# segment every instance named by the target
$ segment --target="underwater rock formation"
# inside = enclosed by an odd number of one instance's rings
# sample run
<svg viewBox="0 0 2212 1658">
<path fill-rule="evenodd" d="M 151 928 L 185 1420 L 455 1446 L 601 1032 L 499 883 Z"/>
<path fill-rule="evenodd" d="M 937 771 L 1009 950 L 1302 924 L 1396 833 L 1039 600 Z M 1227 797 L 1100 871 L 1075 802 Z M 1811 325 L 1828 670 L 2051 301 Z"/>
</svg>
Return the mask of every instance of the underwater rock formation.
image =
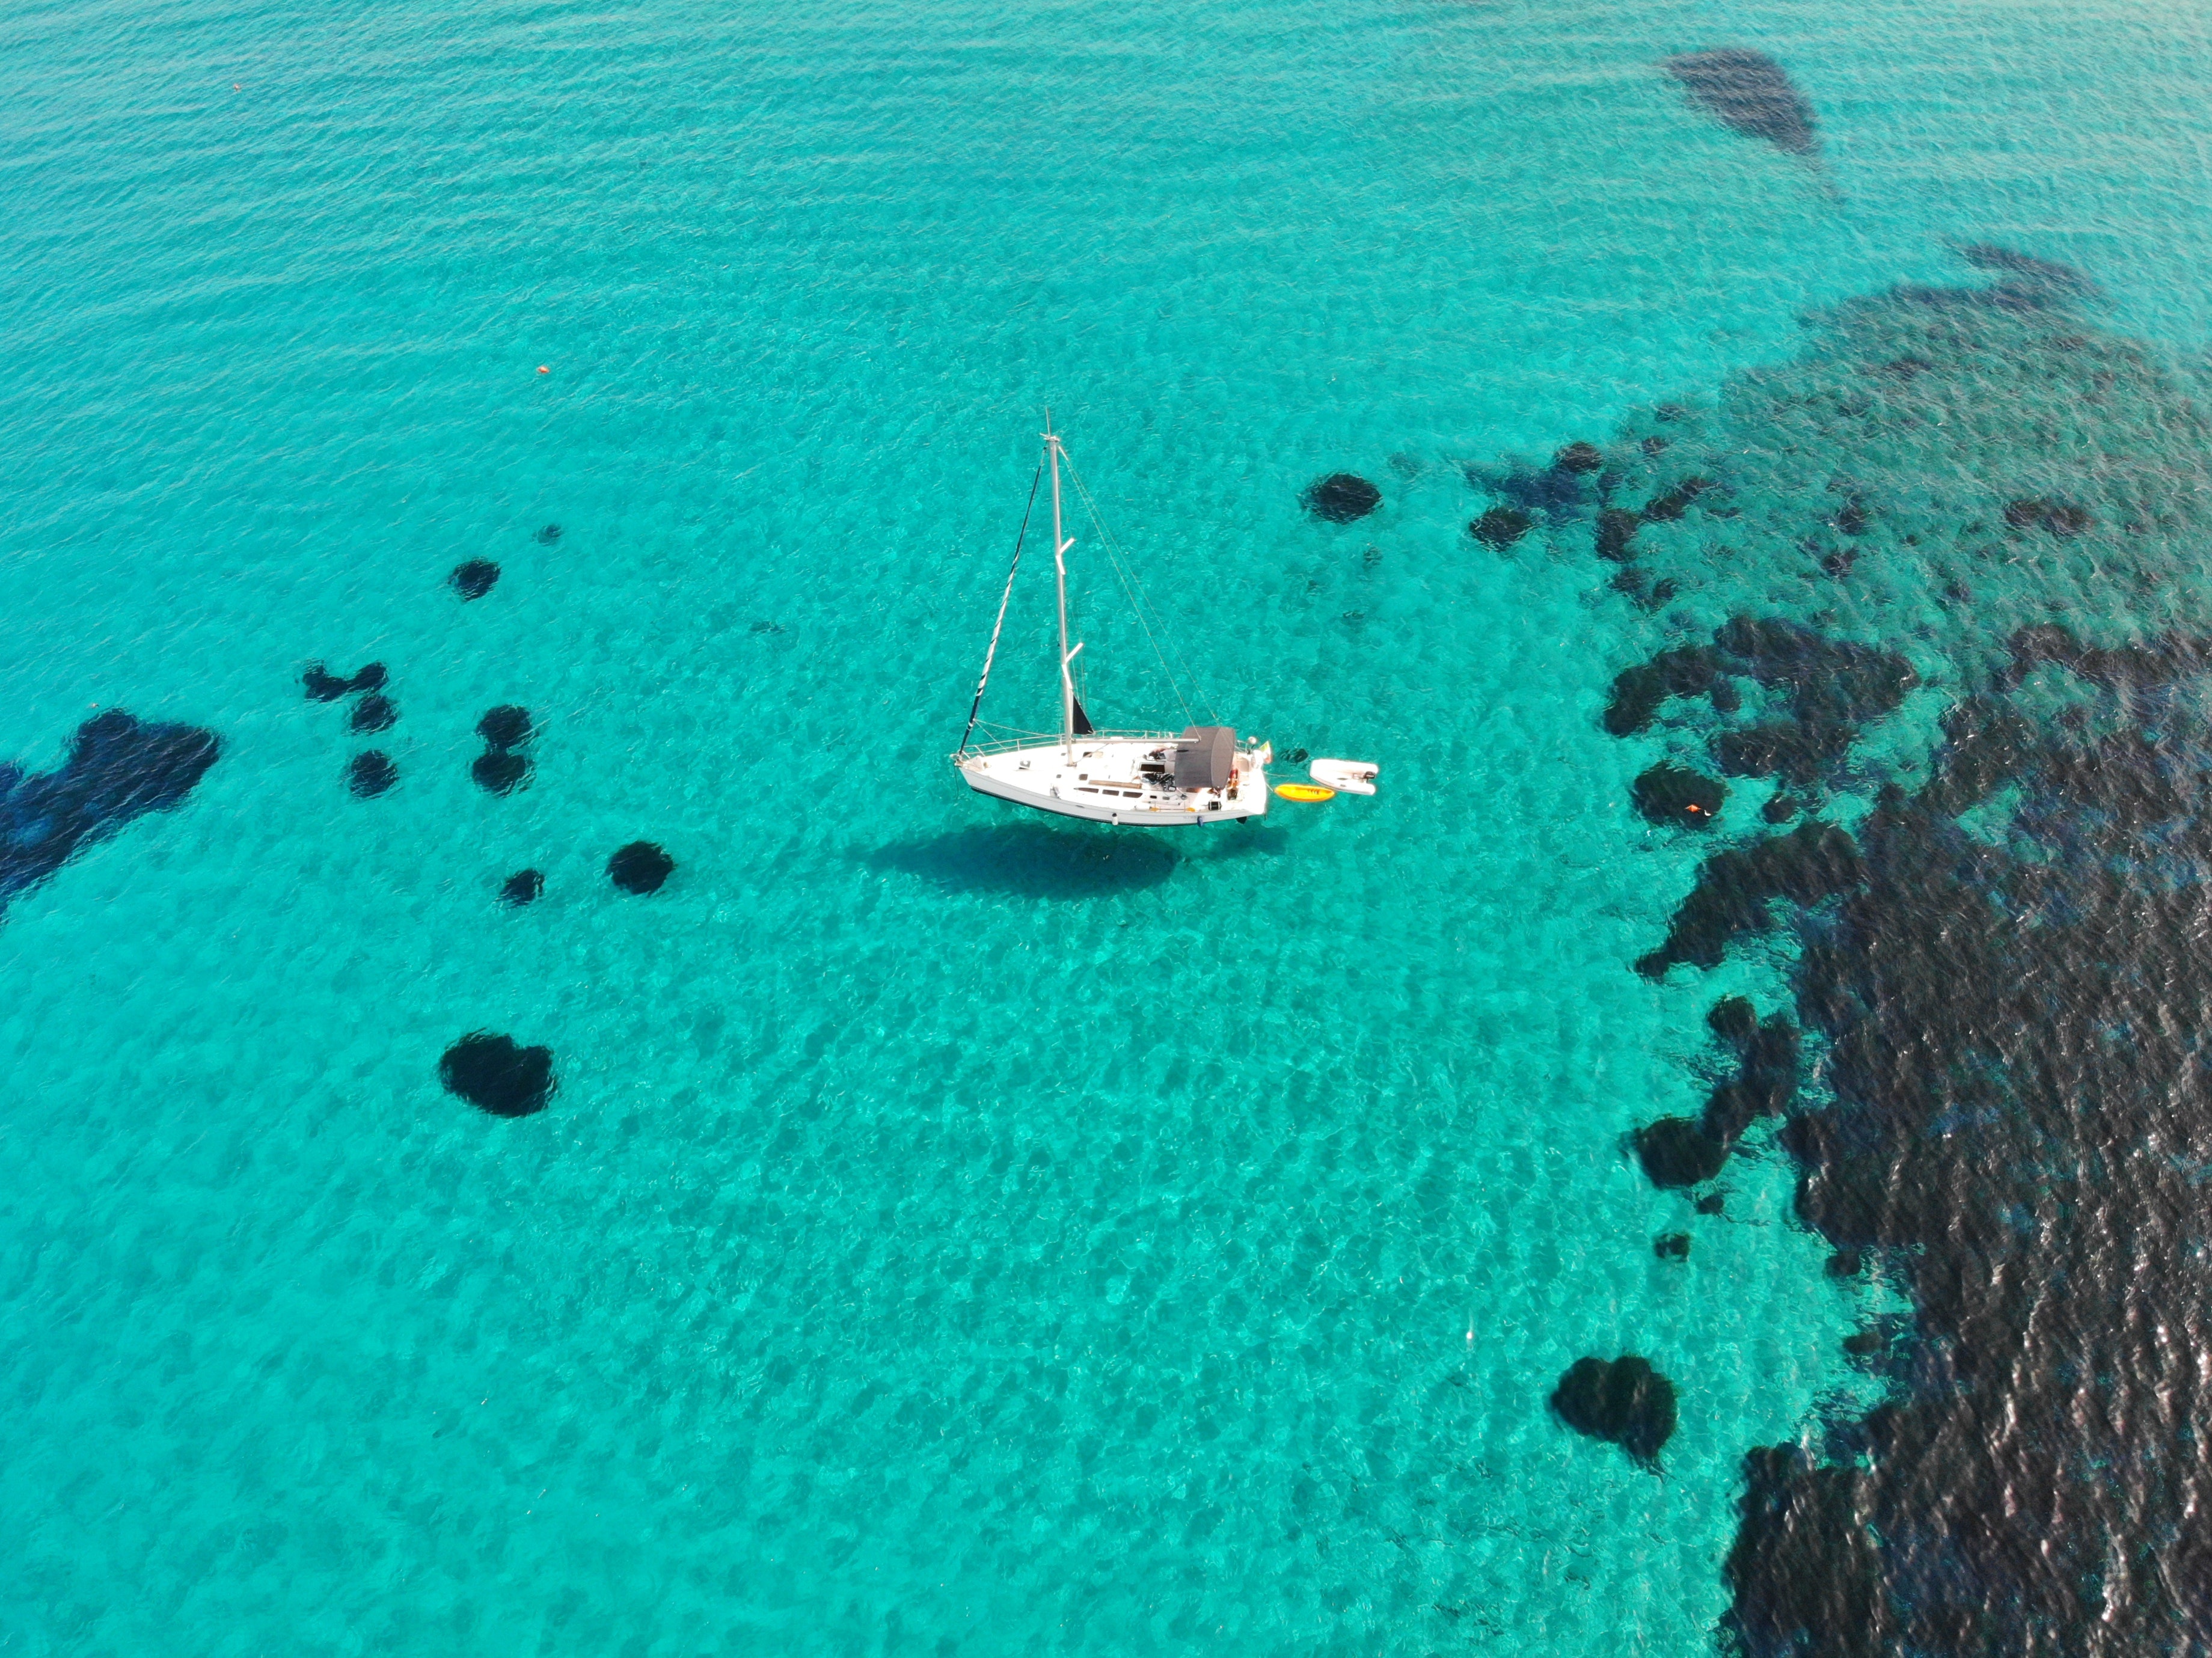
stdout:
<svg viewBox="0 0 2212 1658">
<path fill-rule="evenodd" d="M 1502 550 L 1513 545 L 1532 527 L 1533 520 L 1529 513 L 1515 507 L 1499 507 L 1488 509 L 1469 525 L 1470 533 L 1487 546 Z"/>
<path fill-rule="evenodd" d="M 539 544 L 550 546 L 557 543 L 562 536 L 562 527 L 556 523 L 549 523 L 536 532 L 534 538 Z"/>
<path fill-rule="evenodd" d="M 2067 296 L 2054 291 L 2045 283 L 2008 280 L 1982 287 L 1900 283 L 1891 290 L 1892 296 L 1903 302 L 1937 310 L 1957 312 L 1987 311 L 2027 314 L 2063 305 Z"/>
<path fill-rule="evenodd" d="M 535 737 L 536 729 L 527 709 L 515 705 L 501 705 L 488 711 L 478 721 L 476 731 L 487 744 L 495 749 L 509 749 L 528 743 Z"/>
<path fill-rule="evenodd" d="M 1802 726 L 1790 721 L 1772 721 L 1740 731 L 1724 732 L 1714 747 L 1715 758 L 1723 772 L 1733 776 L 1778 777 L 1802 786 L 1815 780 L 1825 763 L 1840 759 L 1856 730 L 1847 726 L 1832 726 L 1808 731 Z"/>
<path fill-rule="evenodd" d="M 538 732 L 526 708 L 515 705 L 500 705 L 488 711 L 477 724 L 477 732 L 487 744 L 486 750 L 471 762 L 471 778 L 483 789 L 503 797 L 528 784 L 532 765 L 527 756 L 514 750 L 532 742 Z"/>
<path fill-rule="evenodd" d="M 1640 1163 L 1653 1185 L 1662 1189 L 1686 1187 L 1712 1179 L 1723 1167 L 1729 1147 L 1706 1134 L 1698 1122 L 1684 1117 L 1662 1118 L 1636 1131 L 1632 1140 Z"/>
<path fill-rule="evenodd" d="M 368 734 L 384 731 L 394 724 L 398 716 L 396 706 L 390 699 L 379 692 L 364 696 L 355 707 L 349 719 L 349 730 L 356 733 Z"/>
<path fill-rule="evenodd" d="M 1565 522 L 1583 511 L 1587 494 L 1582 476 L 1565 469 L 1548 467 L 1540 469 L 1516 469 L 1488 481 L 1489 487 L 1522 509 L 1554 523 Z"/>
<path fill-rule="evenodd" d="M 465 602 L 477 599 L 488 594 L 498 580 L 501 573 L 500 566 L 493 561 L 477 558 L 467 561 L 454 568 L 448 578 L 449 582 Z"/>
<path fill-rule="evenodd" d="M 1549 1404 L 1565 1424 L 1578 1433 L 1620 1445 L 1639 1466 L 1656 1469 L 1657 1456 L 1678 1424 L 1676 1394 L 1673 1383 L 1641 1357 L 1626 1355 L 1609 1362 L 1589 1356 L 1577 1360 L 1561 1378 Z"/>
<path fill-rule="evenodd" d="M 1801 1042 L 1797 1029 L 1787 1017 L 1777 1014 L 1761 1023 L 1744 1046 L 1741 1070 L 1711 1091 L 1699 1124 L 1708 1139 L 1731 1147 L 1754 1120 L 1782 1114 L 1796 1102 Z"/>
<path fill-rule="evenodd" d="M 2103 297 L 2097 283 L 2072 266 L 2017 252 L 1997 244 L 1984 242 L 1963 246 L 1957 251 L 1966 262 L 1977 269 L 2000 271 L 2042 287 L 2060 295 L 2095 301 Z"/>
<path fill-rule="evenodd" d="M 1654 1241 L 1655 1255 L 1662 1260 L 1686 1260 L 1691 1252 L 1692 1240 L 1688 1234 L 1681 1233 L 1663 1234 Z"/>
<path fill-rule="evenodd" d="M 387 671 L 383 664 L 371 662 L 350 677 L 331 675 L 322 663 L 313 664 L 304 671 L 301 681 L 308 701 L 332 702 L 356 692 L 380 690 L 387 682 Z"/>
<path fill-rule="evenodd" d="M 63 766 L 51 772 L 27 774 L 18 766 L 0 762 L 0 914 L 11 896 L 52 876 L 81 847 L 112 834 L 133 818 L 148 812 L 174 809 L 189 793 L 220 755 L 220 739 L 211 732 L 181 723 L 143 722 L 122 710 L 108 710 L 79 725 Z"/>
<path fill-rule="evenodd" d="M 395 762 L 381 751 L 369 750 L 356 755 L 349 762 L 345 772 L 349 792 L 360 798 L 374 798 L 386 793 L 397 783 L 398 774 Z"/>
<path fill-rule="evenodd" d="M 2069 537 L 2083 533 L 2094 524 L 2094 515 L 2086 508 L 2074 503 L 2036 498 L 2021 498 L 2008 502 L 2002 512 L 2007 524 L 2016 529 L 2039 527 L 2056 536 Z"/>
<path fill-rule="evenodd" d="M 446 1050 L 439 1063 L 440 1081 L 447 1090 L 494 1116 L 516 1118 L 544 1111 L 555 1090 L 551 1048 L 543 1046 L 521 1047 L 504 1035 L 478 1030 L 458 1040 Z"/>
<path fill-rule="evenodd" d="M 1604 494 L 1603 455 L 1594 445 L 1578 442 L 1564 446 L 1547 465 L 1514 464 L 1494 469 L 1469 465 L 1463 471 L 1469 487 L 1504 501 L 1507 507 L 1534 519 L 1540 518 L 1555 525 L 1568 523 L 1585 513 L 1595 492 L 1601 500 Z"/>
<path fill-rule="evenodd" d="M 1675 912 L 1662 946 L 1636 962 L 1637 971 L 1655 979 L 1679 963 L 1710 969 L 1718 965 L 1729 943 L 1744 935 L 1765 932 L 1774 923 L 1770 903 L 1781 899 L 1807 908 L 1853 889 L 1864 879 L 1863 862 L 1850 834 L 1832 824 L 1808 822 L 1791 832 L 1716 853 L 1701 863 L 1695 887 Z"/>
<path fill-rule="evenodd" d="M 1938 775 L 1913 794 L 1893 787 L 1860 829 L 1868 880 L 1808 941 L 1797 987 L 1800 1009 L 1826 1036 L 1833 1103 L 1793 1116 L 1783 1139 L 1802 1170 L 1799 1211 L 1839 1252 L 1877 1250 L 1909 1281 L 1917 1315 L 1908 1351 L 1942 1363 L 1868 1419 L 1828 1467 L 1781 1450 L 1752 1454 L 1742 1526 L 1729 1563 L 1735 1635 L 1753 1654 L 1836 1650 L 1824 1631 L 1839 1604 L 1862 1605 L 1882 1638 L 1868 1651 L 2192 1651 L 2212 1610 L 2203 1573 L 2212 1557 L 2188 1520 L 2212 1495 L 2212 1468 L 2176 1443 L 2212 1422 L 2212 1395 L 2196 1356 L 2212 1345 L 2212 1227 L 2191 1192 L 2212 1151 L 2212 975 L 2196 941 L 2212 897 L 2212 827 L 2199 808 L 2208 776 L 2201 732 L 2123 728 L 2098 737 L 2022 717 L 1988 697 L 1948 725 Z M 1968 835 L 1957 819 L 2002 787 L 2017 794 L 2002 844 Z M 1887 1338 L 1868 1331 L 1853 1352 L 1887 1363 Z M 1847 1514 L 1824 1499 L 1840 1485 L 1851 1493 Z"/>
<path fill-rule="evenodd" d="M 1714 487 L 1714 480 L 1700 476 L 1692 476 L 1652 498 L 1641 511 L 1642 519 L 1650 522 L 1674 522 L 1680 519 L 1689 506 L 1701 495 Z"/>
<path fill-rule="evenodd" d="M 1711 691 L 1723 671 L 1724 661 L 1716 652 L 1692 645 L 1663 650 L 1647 662 L 1624 671 L 1615 678 L 1603 720 L 1604 727 L 1611 735 L 1625 737 L 1646 729 L 1669 697 L 1697 695 Z"/>
<path fill-rule="evenodd" d="M 479 786 L 496 795 L 506 796 L 527 784 L 531 773 L 531 762 L 526 755 L 495 748 L 477 756 L 471 762 L 471 776 Z"/>
<path fill-rule="evenodd" d="M 1632 803 L 1638 814 L 1653 823 L 1700 829 L 1709 828 L 1725 801 L 1726 789 L 1718 780 L 1692 770 L 1661 763 L 1638 775 L 1632 785 Z"/>
<path fill-rule="evenodd" d="M 1909 1296 L 1912 1315 L 1870 1319 L 1847 1343 L 1852 1363 L 1884 1379 L 1886 1400 L 1858 1419 L 1828 1406 L 1818 1436 L 1748 1454 L 1723 1649 L 1744 1658 L 1993 1658 L 2002 1653 L 2188 1654 L 2212 1627 L 2212 1463 L 2197 1448 L 2212 1439 L 2212 1224 L 2201 1173 L 2211 1165 L 2212 822 L 2212 374 L 2069 315 L 2065 281 L 1977 250 L 1996 288 L 1893 291 L 1825 313 L 1798 358 L 1732 377 L 1714 412 L 1674 425 L 1665 465 L 1722 480 L 1729 512 L 1709 539 L 1654 537 L 1638 562 L 1684 582 L 1674 648 L 1616 680 L 1605 724 L 1623 734 L 1648 727 L 1669 698 L 1737 686 L 1755 714 L 1685 707 L 1669 745 L 1771 767 L 1805 798 L 1874 798 L 1849 835 L 1830 823 L 1715 853 L 1644 970 L 1717 963 L 1734 938 L 1786 926 L 1797 944 L 1788 1024 L 1727 1016 L 1739 1071 L 1714 1090 L 1704 1117 L 1644 1130 L 1662 1168 L 1706 1166 L 1730 1133 L 1771 1111 L 1798 1175 L 1797 1214 L 1827 1242 L 1829 1274 Z M 1904 708 L 1906 649 L 1948 701 L 1937 741 Z M 1821 567 L 1844 534 L 1865 550 L 1850 572 L 1849 641 L 1836 638 L 1838 589 Z M 1796 1026 L 1820 1057 L 1820 1090 L 1796 1091 Z M 1619 497 L 1637 500 L 1649 474 L 1629 444 Z"/>
<path fill-rule="evenodd" d="M 542 872 L 535 869 L 525 869 L 509 876 L 501 887 L 500 897 L 501 902 L 511 907 L 520 907 L 532 903 L 542 896 L 544 883 Z"/>
<path fill-rule="evenodd" d="M 1601 510 L 1597 518 L 1593 548 L 1599 557 L 1612 562 L 1626 562 L 1634 556 L 1634 538 L 1643 522 L 1642 517 L 1635 512 L 1622 508 L 1608 507 Z"/>
<path fill-rule="evenodd" d="M 1875 647 L 1831 639 L 1794 623 L 1738 616 L 1715 631 L 1714 646 L 1765 690 L 1782 694 L 1792 719 L 1726 734 L 1714 747 L 1723 771 L 1736 775 L 1778 775 L 1804 785 L 1843 758 L 1863 725 L 1893 712 L 1918 682 L 1917 673 L 1901 655 Z"/>
<path fill-rule="evenodd" d="M 1747 997 L 1733 996 L 1720 999 L 1707 1012 L 1705 1023 L 1717 1039 L 1740 1053 L 1758 1036 L 1760 1026 L 1755 1006 Z"/>
<path fill-rule="evenodd" d="M 641 841 L 625 845 L 611 856 L 606 870 L 610 878 L 621 890 L 638 895 L 651 894 L 660 888 L 676 866 L 673 859 L 654 843 Z"/>
<path fill-rule="evenodd" d="M 1382 495 L 1376 485 L 1355 474 L 1340 473 L 1327 476 L 1310 486 L 1303 496 L 1304 507 L 1314 516 L 1334 524 L 1350 524 L 1370 513 L 1381 502 Z"/>
<path fill-rule="evenodd" d="M 2014 689 L 2038 665 L 2053 664 L 2102 689 L 2130 696 L 2138 691 L 2156 694 L 2166 682 L 2212 669 L 2212 637 L 2172 633 L 2152 635 L 2112 647 L 2087 647 L 2071 630 L 2053 623 L 2018 629 L 2007 642 L 2009 668 L 1996 676 L 1999 689 Z M 1972 732 L 1972 740 L 1984 747 L 1992 740 L 1992 726 L 2015 758 L 2033 737 L 2027 724 L 1999 703 L 1970 701 L 1961 708 L 1978 713 L 1983 724 Z"/>
<path fill-rule="evenodd" d="M 1904 1652 L 1883 1581 L 1884 1562 L 1865 1519 L 1868 1477 L 1849 1467 L 1820 1467 L 1795 1445 L 1754 1450 L 1745 1460 L 1747 1485 L 1738 1535 L 1725 1565 L 1736 1599 L 1723 1625 L 1729 1642 L 1752 1658 L 1802 1653 L 1808 1658 L 1872 1658 Z"/>
<path fill-rule="evenodd" d="M 1755 1120 L 1784 1114 L 1796 1102 L 1801 1042 L 1798 1028 L 1786 1015 L 1776 1014 L 1761 1022 L 1747 999 L 1728 997 L 1710 1010 L 1707 1023 L 1719 1039 L 1740 1055 L 1739 1069 L 1713 1089 L 1699 1119 L 1662 1118 L 1637 1131 L 1632 1140 L 1640 1164 L 1655 1187 L 1668 1190 L 1699 1184 L 1718 1175 L 1732 1147 Z"/>
<path fill-rule="evenodd" d="M 1664 60 L 1662 68 L 1685 88 L 1691 99 L 1734 131 L 1764 140 L 1789 153 L 1811 156 L 1817 149 L 1813 109 L 1778 62 L 1763 52 L 1744 48 L 1722 48 L 1674 56 Z"/>
<path fill-rule="evenodd" d="M 1901 289 L 1847 301 L 1811 316 L 1802 353 L 1730 378 L 1711 404 L 1668 424 L 1654 410 L 1624 421 L 1620 437 L 1662 431 L 1671 447 L 1656 462 L 1629 441 L 1607 446 L 1619 506 L 1657 497 L 1686 476 L 1715 480 L 1689 513 L 1697 532 L 1637 537 L 1635 561 L 1652 579 L 1682 584 L 1668 613 L 1684 629 L 1716 629 L 1736 616 L 1784 619 L 1833 639 L 1847 625 L 1849 638 L 1973 678 L 1998 665 L 2006 637 L 2021 628 L 2053 623 L 2095 629 L 2117 605 L 2151 627 L 2212 632 L 2194 593 L 2173 580 L 2212 536 L 2212 376 L 2193 360 L 2171 360 L 2071 313 L 2064 295 L 2041 283 L 2031 305 L 2019 293 L 1964 287 L 1942 303 Z M 1839 613 L 1836 571 L 1848 566 L 1849 606 Z M 2026 525 L 2007 523 L 2003 508 L 2016 501 Z M 2022 410 L 2020 418 L 1991 424 L 1998 408 Z M 2031 278 L 1998 271 L 2014 288 Z"/>
<path fill-rule="evenodd" d="M 1919 680 L 1903 656 L 1873 647 L 1826 638 L 1814 630 L 1783 620 L 1736 616 L 1715 630 L 1713 647 L 1675 647 L 1616 677 L 1603 720 L 1609 733 L 1627 736 L 1649 726 L 1668 697 L 1711 693 L 1717 713 L 1733 713 L 1740 705 L 1740 693 L 1722 690 L 1728 677 L 1747 677 L 1767 692 L 1769 710 L 1788 715 L 1720 734 L 1712 749 L 1721 771 L 1735 776 L 1778 776 L 1797 786 L 1809 786 L 1842 762 L 1863 726 L 1895 710 Z"/>
</svg>

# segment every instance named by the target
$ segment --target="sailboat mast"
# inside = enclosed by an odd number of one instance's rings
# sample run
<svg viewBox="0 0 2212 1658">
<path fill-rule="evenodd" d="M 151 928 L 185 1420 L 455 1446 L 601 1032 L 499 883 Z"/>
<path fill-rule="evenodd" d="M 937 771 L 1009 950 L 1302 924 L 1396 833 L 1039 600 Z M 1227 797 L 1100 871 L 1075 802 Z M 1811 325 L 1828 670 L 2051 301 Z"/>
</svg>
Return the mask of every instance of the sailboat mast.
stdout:
<svg viewBox="0 0 2212 1658">
<path fill-rule="evenodd" d="M 1064 756 L 1070 756 L 1075 729 L 1075 695 L 1072 675 L 1072 653 L 1068 641 L 1066 553 L 1073 544 L 1072 538 L 1064 537 L 1060 465 L 1060 442 L 1050 429 L 1050 415 L 1048 410 L 1048 425 L 1044 438 L 1051 470 L 1053 521 L 1057 591 L 1060 668 L 1062 683 Z"/>
</svg>

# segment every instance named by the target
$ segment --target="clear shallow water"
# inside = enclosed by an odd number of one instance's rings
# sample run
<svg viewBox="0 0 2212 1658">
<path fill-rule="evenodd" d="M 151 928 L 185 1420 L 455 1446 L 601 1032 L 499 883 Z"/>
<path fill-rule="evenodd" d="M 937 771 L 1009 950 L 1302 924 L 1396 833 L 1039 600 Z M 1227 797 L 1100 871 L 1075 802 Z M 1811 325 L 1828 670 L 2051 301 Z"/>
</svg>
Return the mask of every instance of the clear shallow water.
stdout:
<svg viewBox="0 0 2212 1658">
<path fill-rule="evenodd" d="M 1678 1267 L 1649 1246 L 1689 1219 L 1620 1152 L 1626 1130 L 1698 1102 L 1702 1009 L 1724 988 L 1775 993 L 1757 962 L 1656 987 L 1635 976 L 1699 855 L 1630 814 L 1626 782 L 1651 756 L 1598 731 L 1607 683 L 1657 635 L 1583 564 L 1474 549 L 1459 461 L 1533 455 L 1798 349 L 1798 312 L 1896 281 L 1955 278 L 1945 239 L 2004 236 L 2096 274 L 2118 325 L 2184 351 L 2203 337 L 2203 20 L 2033 12 L 1252 9 L 1223 4 L 1169 20 L 1112 11 L 408 11 L 342 25 L 302 12 L 46 9 L 9 24 L 23 94 L 6 117 L 6 629 L 0 752 L 46 766 L 95 708 L 211 727 L 226 753 L 179 812 L 141 819 L 11 905 L 0 939 L 7 1133 L 5 1619 L 22 1651 L 628 1650 L 1703 1650 L 1722 1608 L 1741 1455 L 1865 1386 L 1836 1348 L 1870 1297 L 1824 1281 L 1778 1161 L 1731 1165 L 1729 1208 Z M 945 775 L 1047 400 L 1224 713 L 1282 743 L 1382 759 L 1387 793 L 1241 833 L 1119 838 L 1009 820 Z M 1649 65 L 1668 52 L 1742 39 L 1783 56 L 1822 115 L 1826 178 L 1699 118 Z M 1649 1353 L 1683 1389 L 1663 1480 L 1559 1428 L 1542 1399 L 1575 1357 Z M 555 1048 L 561 1092 L 544 1116 L 495 1122 L 439 1091 L 437 1054 L 479 1026 Z M 401 785 L 376 802 L 346 795 L 343 712 L 300 700 L 303 664 L 390 664 Z M 476 716 L 512 700 L 542 720 L 533 786 L 499 801 L 468 782 Z M 1385 507 L 1341 531 L 1299 513 L 1297 489 L 1338 466 L 1377 479 Z M 644 835 L 680 861 L 662 894 L 624 900 L 599 874 L 609 850 Z M 463 607 L 442 580 L 476 555 L 505 567 L 491 596 Z M 539 905 L 500 910 L 498 880 L 527 864 L 548 872 Z"/>
</svg>

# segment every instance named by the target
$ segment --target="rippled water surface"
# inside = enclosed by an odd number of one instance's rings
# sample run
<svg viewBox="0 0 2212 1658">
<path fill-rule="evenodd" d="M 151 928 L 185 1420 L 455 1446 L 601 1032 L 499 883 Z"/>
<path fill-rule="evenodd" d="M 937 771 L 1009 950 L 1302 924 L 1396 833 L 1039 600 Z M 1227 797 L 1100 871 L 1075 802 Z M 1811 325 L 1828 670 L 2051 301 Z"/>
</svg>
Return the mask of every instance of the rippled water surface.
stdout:
<svg viewBox="0 0 2212 1658">
<path fill-rule="evenodd" d="M 0 751 L 46 786 L 9 776 L 0 928 L 0 1636 L 25 1653 L 1688 1653 L 2181 1649 L 2212 1606 L 2178 1543 L 2194 1499 L 2212 46 L 2203 8 L 1408 4 L 23 6 L 0 22 Z M 1379 761 L 1382 791 L 1179 836 L 1021 818 L 967 793 L 943 757 L 958 738 L 1045 405 L 1222 716 L 1315 753 Z M 1715 1181 L 1661 1189 L 1634 1131 L 1694 1117 L 1736 1066 L 1705 1023 L 1725 994 L 1803 1030 L 1787 1121 L 1753 1121 Z M 1547 1400 L 1585 1356 L 1648 1357 L 1677 1388 L 1680 1424 L 1653 1467 L 1569 1430 Z M 1729 129 L 1658 66 L 1733 45 L 1771 54 L 1812 109 L 1818 146 L 1797 155 Z M 103 714 L 210 732 L 212 764 L 96 812 L 66 782 L 72 738 Z M 1109 577 L 1077 551 L 1075 596 L 1102 724 L 1179 718 Z M 445 1090 L 439 1056 L 489 1029 L 551 1048 L 557 1089 L 542 1113 L 501 1118 Z M 1849 832 L 1851 859 L 1760 884 L 1770 800 Z M 1728 781 L 1711 828 L 1648 822 L 1632 785 L 1662 761 Z M 385 664 L 397 719 L 351 732 L 301 671 Z M 1705 652 L 1697 694 L 1621 720 L 1617 677 L 1659 651 Z M 1048 612 L 1027 587 L 1008 622 L 1008 717 L 1038 705 Z M 471 781 L 496 705 L 530 711 L 527 785 L 501 796 Z M 1382 504 L 1331 525 L 1301 508 L 1316 477 L 1373 480 Z M 617 847 L 649 840 L 677 862 L 650 896 L 606 878 Z M 1838 641 L 1908 689 L 1853 701 Z M 1467 526 L 1495 507 L 1528 509 L 1509 547 Z M 1600 558 L 1606 512 L 1634 513 L 1625 562 Z M 1699 965 L 1696 892 L 1732 917 Z M 346 768 L 365 750 L 398 780 L 368 799 Z M 1961 1609 L 2007 1604 L 2031 1632 L 1987 1633 Z M 449 572 L 481 558 L 496 586 L 465 602 Z M 1598 445 L 1601 469 L 1562 476 L 1559 448 Z"/>
</svg>

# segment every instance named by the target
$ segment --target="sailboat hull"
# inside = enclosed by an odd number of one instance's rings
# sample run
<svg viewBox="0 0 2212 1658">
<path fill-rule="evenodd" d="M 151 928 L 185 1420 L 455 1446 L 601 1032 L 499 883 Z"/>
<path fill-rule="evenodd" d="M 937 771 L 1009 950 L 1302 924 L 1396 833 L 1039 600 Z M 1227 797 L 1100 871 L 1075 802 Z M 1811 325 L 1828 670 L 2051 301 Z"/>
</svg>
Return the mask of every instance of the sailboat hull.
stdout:
<svg viewBox="0 0 2212 1658">
<path fill-rule="evenodd" d="M 1055 741 L 955 756 L 955 762 L 968 786 L 983 794 L 1055 815 L 1100 822 L 1152 827 L 1182 827 L 1261 817 L 1268 808 L 1264 749 L 1238 750 L 1228 783 L 1215 788 L 1176 788 L 1171 780 L 1176 738 L 1160 733 L 1092 733 L 1066 744 Z"/>
</svg>

